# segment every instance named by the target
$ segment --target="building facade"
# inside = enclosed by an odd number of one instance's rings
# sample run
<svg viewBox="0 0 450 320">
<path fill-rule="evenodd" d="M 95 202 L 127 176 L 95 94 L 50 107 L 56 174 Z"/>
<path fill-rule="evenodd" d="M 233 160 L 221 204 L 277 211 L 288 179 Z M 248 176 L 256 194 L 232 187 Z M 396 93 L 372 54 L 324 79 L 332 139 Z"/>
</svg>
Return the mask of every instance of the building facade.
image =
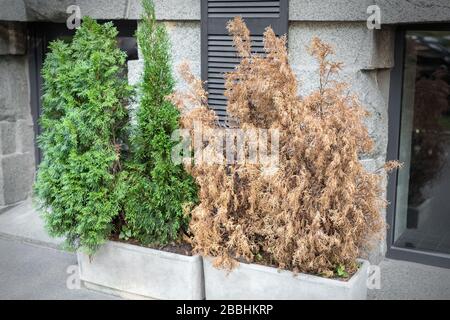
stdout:
<svg viewBox="0 0 450 320">
<path fill-rule="evenodd" d="M 233 66 L 233 60 L 226 54 L 231 44 L 224 30 L 225 21 L 238 14 L 244 16 L 255 36 L 256 49 L 264 27 L 271 24 L 279 35 L 287 32 L 290 61 L 301 82 L 300 95 L 317 88 L 316 65 L 305 48 L 316 35 L 336 48 L 335 60 L 345 63 L 341 78 L 348 83 L 370 113 L 367 125 L 375 143 L 374 153 L 361 159 L 367 169 L 374 172 L 387 159 L 400 159 L 404 164 L 403 169 L 389 177 L 386 187 L 386 199 L 391 203 L 384 214 L 389 225 L 386 237 L 371 254 L 371 260 L 376 263 L 384 256 L 450 267 L 450 204 L 445 201 L 450 195 L 450 2 L 446 0 L 292 0 L 257 1 L 202 0 L 155 0 L 157 19 L 167 25 L 172 43 L 172 53 L 174 66 L 187 59 L 194 73 L 208 81 L 211 90 L 210 103 L 221 118 L 226 116 L 221 88 L 220 74 Z M 41 157 L 34 138 L 39 132 L 38 120 L 40 109 L 40 70 L 48 43 L 55 39 L 69 37 L 74 33 L 66 24 L 78 10 L 81 15 L 101 20 L 113 20 L 119 29 L 119 43 L 128 53 L 128 70 L 130 84 L 138 81 L 142 63 L 137 52 L 134 34 L 141 11 L 140 0 L 0 0 L 0 211 L 19 203 L 30 196 L 36 168 Z"/>
</svg>

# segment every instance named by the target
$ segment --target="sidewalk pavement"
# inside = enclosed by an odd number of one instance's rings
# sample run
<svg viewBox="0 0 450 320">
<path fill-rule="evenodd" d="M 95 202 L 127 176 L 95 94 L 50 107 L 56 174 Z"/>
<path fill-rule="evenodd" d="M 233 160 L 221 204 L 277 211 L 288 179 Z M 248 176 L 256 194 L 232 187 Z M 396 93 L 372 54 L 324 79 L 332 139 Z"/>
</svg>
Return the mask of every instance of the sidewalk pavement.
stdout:
<svg viewBox="0 0 450 320">
<path fill-rule="evenodd" d="M 0 214 L 0 299 L 119 299 L 115 297 L 85 289 L 68 289 L 66 283 L 69 276 L 68 268 L 77 264 L 76 255 L 58 249 L 63 239 L 52 239 L 46 234 L 40 217 L 32 208 L 30 200 Z M 408 262 L 385 259 L 380 265 L 381 271 L 381 290 L 369 290 L 368 299 L 450 299 L 450 269 L 440 268 Z"/>
<path fill-rule="evenodd" d="M 450 269 L 436 267 L 415 263 L 388 259 L 384 259 L 380 264 L 381 274 L 381 285 L 379 290 L 369 290 L 368 299 L 373 300 L 450 300 Z"/>
<path fill-rule="evenodd" d="M 67 272 L 70 266 L 76 266 L 77 262 L 75 254 L 65 252 L 49 247 L 40 246 L 29 242 L 25 243 L 17 239 L 5 239 L 0 236 L 0 300 L 18 299 L 31 300 L 53 299 L 58 300 L 104 300 L 117 299 L 116 297 L 88 290 L 84 288 L 76 289 L 68 289 L 66 284 L 68 279 L 71 274 Z"/>
<path fill-rule="evenodd" d="M 68 289 L 66 283 L 70 275 L 68 268 L 77 265 L 76 255 L 59 249 L 63 242 L 61 238 L 52 238 L 48 236 L 44 228 L 44 224 L 38 213 L 33 209 L 31 200 L 26 200 L 20 204 L 0 214 L 0 299 L 80 299 L 84 300 L 117 299 L 116 297 L 88 290 L 84 288 L 76 289 Z"/>
<path fill-rule="evenodd" d="M 44 224 L 40 216 L 33 208 L 31 198 L 0 214 L 0 237 L 19 240 L 24 242 L 28 242 L 54 248 L 58 248 L 63 243 L 63 239 L 59 238 L 50 238 L 44 228 Z"/>
</svg>

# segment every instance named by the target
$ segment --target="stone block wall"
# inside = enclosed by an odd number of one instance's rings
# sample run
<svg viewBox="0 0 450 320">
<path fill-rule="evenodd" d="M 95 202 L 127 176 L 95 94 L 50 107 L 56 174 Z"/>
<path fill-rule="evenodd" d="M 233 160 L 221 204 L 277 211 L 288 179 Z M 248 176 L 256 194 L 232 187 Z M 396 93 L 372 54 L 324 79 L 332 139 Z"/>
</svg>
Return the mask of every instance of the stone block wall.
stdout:
<svg viewBox="0 0 450 320">
<path fill-rule="evenodd" d="M 289 46 L 290 60 L 301 82 L 300 93 L 304 94 L 317 87 L 316 64 L 306 52 L 306 47 L 314 35 L 336 47 L 335 59 L 345 63 L 341 79 L 349 83 L 352 92 L 356 93 L 370 114 L 367 124 L 371 135 L 376 142 L 373 154 L 364 156 L 361 160 L 368 170 L 374 171 L 381 166 L 386 157 L 388 134 L 388 101 L 391 69 L 393 64 L 395 26 L 408 23 L 450 23 L 450 0 L 289 0 Z M 24 42 L 19 24 L 5 21 L 35 21 L 64 22 L 68 15 L 66 9 L 68 5 L 79 5 L 81 14 L 104 20 L 139 19 L 142 12 L 140 0 L 0 0 L 0 207 L 21 200 L 29 194 L 34 173 L 33 131 L 31 118 L 27 77 L 27 61 L 25 55 Z M 200 26 L 200 0 L 154 0 L 158 20 L 167 25 L 172 45 L 172 55 L 177 89 L 185 88 L 176 70 L 177 65 L 185 59 L 189 61 L 194 74 L 200 76 L 201 49 Z M 378 5 L 381 11 L 382 30 L 369 30 L 366 25 L 367 9 L 371 5 Z M 142 70 L 142 60 L 129 61 L 129 82 L 135 84 L 139 81 Z M 381 241 L 372 255 L 372 262 L 376 262 L 385 253 L 385 241 Z"/>
<path fill-rule="evenodd" d="M 382 166 L 386 158 L 388 135 L 388 106 L 390 71 L 394 64 L 394 27 L 390 25 L 383 25 L 381 30 L 369 30 L 366 25 L 366 8 L 374 1 L 356 1 L 355 6 L 359 9 L 350 13 L 343 10 L 355 1 L 349 0 L 342 4 L 342 10 L 335 10 L 331 17 L 320 16 L 320 10 L 316 10 L 311 6 L 307 6 L 305 2 L 303 7 L 296 1 L 291 1 L 290 10 L 289 32 L 288 36 L 290 61 L 300 81 L 300 94 L 305 94 L 318 87 L 317 65 L 308 53 L 306 48 L 315 35 L 333 46 L 336 52 L 332 59 L 344 62 L 344 69 L 340 75 L 340 79 L 350 84 L 350 90 L 358 95 L 363 105 L 371 113 L 366 122 L 370 133 L 375 142 L 374 153 L 362 157 L 361 162 L 370 171 L 374 171 Z M 198 12 L 191 16 L 195 21 L 180 20 L 176 21 L 166 21 L 165 13 L 158 17 L 167 25 L 173 48 L 172 54 L 174 66 L 185 60 L 189 61 L 194 74 L 200 77 L 201 46 L 199 17 Z M 370 255 L 371 262 L 376 263 L 383 257 L 386 250 L 386 241 L 381 241 L 376 244 Z M 129 75 L 131 83 L 138 81 L 142 63 L 137 61 L 132 61 L 129 65 Z M 184 85 L 174 67 L 178 89 L 183 89 Z M 299 7 L 313 11 L 308 13 Z M 319 7 L 324 4 L 316 3 Z"/>
<path fill-rule="evenodd" d="M 173 74 L 176 81 L 176 90 L 184 90 L 186 87 L 178 72 L 178 67 L 182 62 L 187 61 L 189 64 L 194 75 L 201 77 L 201 38 L 200 21 L 180 21 L 167 21 L 161 22 L 166 25 L 172 49 L 171 54 L 173 70 Z M 132 60 L 128 62 L 128 78 L 130 84 L 135 85 L 139 82 L 143 67 L 143 60 L 139 51 L 139 60 Z"/>
<path fill-rule="evenodd" d="M 337 79 L 347 82 L 350 86 L 350 92 L 357 94 L 363 106 L 369 111 L 370 115 L 366 120 L 369 132 L 375 143 L 373 153 L 362 157 L 361 160 L 366 169 L 373 172 L 382 166 L 386 158 L 388 135 L 388 103 L 390 71 L 394 63 L 394 31 L 392 27 L 386 25 L 380 30 L 368 30 L 365 21 L 330 22 L 316 21 L 309 22 L 297 21 L 291 21 L 289 28 L 289 51 L 291 63 L 300 81 L 300 94 L 306 94 L 319 86 L 316 61 L 308 54 L 307 49 L 312 38 L 316 36 L 333 46 L 336 54 L 330 58 L 336 61 L 340 61 L 344 63 L 342 71 Z M 370 256 L 372 262 L 378 262 L 385 252 L 386 248 L 385 241 L 376 244 Z M 385 212 L 381 212 L 384 217 Z"/>
<path fill-rule="evenodd" d="M 34 133 L 30 107 L 29 94 L 28 66 L 26 52 L 26 39 L 24 25 L 8 22 L 0 23 L 0 208 L 14 204 L 27 198 L 30 194 L 35 172 L 34 149 Z"/>
<path fill-rule="evenodd" d="M 358 95 L 362 103 L 370 113 L 370 117 L 366 121 L 370 133 L 375 142 L 374 152 L 360 160 L 368 170 L 373 171 L 382 166 L 386 158 L 388 131 L 388 103 L 390 70 L 393 66 L 394 40 L 394 29 L 388 26 L 380 30 L 369 30 L 364 22 L 357 21 L 343 22 L 331 22 L 315 21 L 311 22 L 291 21 L 289 27 L 289 49 L 290 61 L 300 81 L 300 94 L 306 94 L 318 87 L 317 65 L 313 58 L 307 53 L 307 47 L 314 36 L 319 37 L 333 46 L 336 52 L 332 59 L 344 62 L 344 69 L 339 78 L 350 84 L 350 90 Z M 184 60 L 188 60 L 195 75 L 200 76 L 200 23 L 193 21 L 167 21 L 167 25 L 171 41 L 175 77 L 177 81 L 177 90 L 185 87 L 176 70 L 176 66 Z M 129 61 L 129 82 L 135 85 L 139 80 L 142 69 L 142 61 Z M 382 240 L 371 254 L 371 262 L 377 262 L 384 254 L 386 247 Z"/>
</svg>

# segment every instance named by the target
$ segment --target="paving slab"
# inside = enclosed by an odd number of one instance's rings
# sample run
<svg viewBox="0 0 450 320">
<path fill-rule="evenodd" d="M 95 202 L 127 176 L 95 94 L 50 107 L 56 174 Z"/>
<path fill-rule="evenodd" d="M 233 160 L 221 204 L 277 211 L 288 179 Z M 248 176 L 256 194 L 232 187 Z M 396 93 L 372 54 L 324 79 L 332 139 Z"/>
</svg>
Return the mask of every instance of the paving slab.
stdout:
<svg viewBox="0 0 450 320">
<path fill-rule="evenodd" d="M 44 227 L 44 223 L 40 215 L 33 207 L 31 199 L 28 199 L 14 207 L 8 209 L 0 213 L 0 237 L 15 239 L 56 248 L 60 248 L 64 241 L 62 238 L 53 238 L 48 235 Z"/>
<path fill-rule="evenodd" d="M 56 300 L 103 300 L 118 299 L 117 297 L 88 290 L 82 287 L 77 289 L 70 277 L 74 277 L 77 264 L 76 254 L 62 251 L 52 248 L 44 247 L 29 243 L 24 243 L 16 240 L 0 238 L 0 299 L 7 300 L 17 299 L 32 300 L 41 300 L 45 299 Z M 67 283 L 73 288 L 69 290 Z"/>
<path fill-rule="evenodd" d="M 85 289 L 75 290 L 69 290 L 66 285 L 67 278 L 71 275 L 67 273 L 69 266 L 76 266 L 77 262 L 75 254 L 59 250 L 64 239 L 55 239 L 47 236 L 41 216 L 33 209 L 30 199 L 16 206 L 0 213 L 0 299 L 116 299 L 116 297 Z M 380 263 L 381 273 L 381 289 L 368 291 L 368 299 L 380 300 L 387 299 L 450 299 L 450 269 L 440 268 L 409 262 L 385 259 Z"/>
<path fill-rule="evenodd" d="M 368 297 L 374 300 L 446 300 L 450 299 L 450 269 L 436 267 L 410 262 L 386 259 L 380 263 L 381 273 L 381 285 L 379 290 L 369 290 Z"/>
</svg>

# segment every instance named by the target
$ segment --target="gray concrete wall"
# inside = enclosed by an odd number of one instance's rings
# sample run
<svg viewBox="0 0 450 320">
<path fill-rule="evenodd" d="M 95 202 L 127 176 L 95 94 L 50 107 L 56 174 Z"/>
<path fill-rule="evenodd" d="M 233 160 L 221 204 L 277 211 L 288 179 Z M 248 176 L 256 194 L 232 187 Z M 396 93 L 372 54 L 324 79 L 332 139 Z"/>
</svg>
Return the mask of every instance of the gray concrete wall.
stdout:
<svg viewBox="0 0 450 320">
<path fill-rule="evenodd" d="M 318 36 L 333 46 L 336 52 L 333 59 L 344 62 L 344 69 L 339 79 L 348 82 L 350 86 L 350 90 L 358 95 L 362 103 L 370 113 L 370 117 L 366 121 L 370 133 L 375 142 L 374 153 L 366 156 L 361 160 L 368 170 L 374 171 L 382 166 L 386 158 L 388 134 L 388 105 L 390 70 L 393 66 L 394 40 L 394 31 L 392 27 L 387 26 L 379 30 L 368 30 L 365 21 L 335 22 L 309 21 L 310 22 L 291 21 L 289 27 L 289 47 L 290 61 L 301 83 L 300 94 L 306 94 L 318 87 L 317 65 L 313 58 L 307 53 L 307 47 L 314 36 Z M 175 66 L 185 59 L 189 61 L 195 74 L 200 77 L 200 24 L 196 22 L 180 21 L 176 22 L 166 22 L 168 29 L 173 49 L 172 54 Z M 375 244 L 375 248 L 371 253 L 370 262 L 378 262 L 384 254 L 386 248 L 385 241 Z M 142 69 L 142 63 L 131 61 L 129 65 L 129 75 L 132 84 L 136 82 Z M 178 80 L 177 89 L 185 87 L 182 82 Z M 179 76 L 175 70 L 175 77 L 179 80 Z"/>
<path fill-rule="evenodd" d="M 335 58 L 345 64 L 341 79 L 349 82 L 352 91 L 357 93 L 363 104 L 372 113 L 367 122 L 370 132 L 376 143 L 374 153 L 361 160 L 370 171 L 380 167 L 386 156 L 388 125 L 388 104 L 390 71 L 393 66 L 394 39 L 394 28 L 396 24 L 430 22 L 450 22 L 450 0 L 290 0 L 289 50 L 291 62 L 302 83 L 301 92 L 306 93 L 317 86 L 316 67 L 305 48 L 313 36 L 319 36 L 337 49 Z M 0 40 L 0 206 L 22 200 L 29 193 L 33 174 L 32 129 L 28 97 L 27 64 L 24 54 L 24 43 L 14 28 L 8 28 Z M 80 6 L 81 14 L 98 19 L 138 19 L 142 11 L 139 0 L 0 0 L 0 21 L 43 21 L 64 22 L 68 16 L 67 7 L 74 4 Z M 185 59 L 189 61 L 194 74 L 200 76 L 200 0 L 154 0 L 158 20 L 166 22 L 173 48 L 172 56 L 175 67 Z M 367 7 L 376 4 L 381 8 L 382 29 L 370 31 L 366 26 Z M 142 60 L 129 63 L 130 83 L 136 83 L 142 70 Z M 384 240 L 374 252 L 372 262 L 380 257 L 385 251 Z M 178 81 L 177 88 L 183 88 L 182 82 Z M 180 80 L 175 70 L 175 79 Z"/>
<path fill-rule="evenodd" d="M 174 73 L 177 84 L 177 89 L 182 89 L 184 85 L 179 76 L 177 70 L 177 66 L 184 61 L 188 61 L 192 72 L 199 77 L 201 76 L 201 38 L 200 21 L 182 21 L 172 22 L 170 21 L 165 23 L 170 37 L 172 48 L 172 57 L 174 68 Z"/>
<path fill-rule="evenodd" d="M 79 5 L 82 16 L 90 16 L 96 19 L 139 19 L 142 12 L 141 0 L 0 0 L 0 20 L 11 21 L 45 21 L 64 22 L 68 15 L 66 12 L 67 7 L 71 5 Z M 200 0 L 154 0 L 158 20 L 200 20 Z"/>
<path fill-rule="evenodd" d="M 344 23 L 334 22 L 291 22 L 289 30 L 289 50 L 291 63 L 301 82 L 301 93 L 305 94 L 318 87 L 317 63 L 307 52 L 306 48 L 311 40 L 315 36 L 332 45 L 336 51 L 332 59 L 344 63 L 343 70 L 338 79 L 349 82 L 351 91 L 357 93 L 362 103 L 372 115 L 367 123 L 370 133 L 376 142 L 375 151 L 371 158 L 385 158 L 387 143 L 387 113 L 389 70 L 393 67 L 394 39 L 394 31 L 388 27 L 381 30 L 368 30 L 364 22 L 348 22 Z"/>
<path fill-rule="evenodd" d="M 371 5 L 378 5 L 381 10 L 382 23 L 389 24 L 424 22 L 437 22 L 450 21 L 450 2 L 446 0 L 290 0 L 290 11 L 289 15 L 291 21 L 366 21 L 368 16 L 367 7 Z M 55 21 L 64 22 L 66 15 L 66 8 L 70 5 L 79 5 L 83 15 L 88 15 L 97 19 L 139 19 L 142 10 L 139 0 L 0 0 L 0 20 L 11 21 Z M 156 6 L 157 18 L 161 20 L 200 20 L 200 0 L 154 0 Z"/>
<path fill-rule="evenodd" d="M 169 21 L 161 22 L 166 25 L 172 49 L 171 54 L 173 69 L 173 74 L 176 81 L 176 90 L 182 90 L 186 89 L 186 84 L 182 80 L 177 69 L 180 64 L 185 61 L 189 63 L 191 70 L 197 77 L 201 77 L 201 38 L 200 21 L 181 21 Z M 128 82 L 132 85 L 137 85 L 141 78 L 143 70 L 143 59 L 139 51 L 139 59 L 128 61 Z M 134 123 L 137 103 L 135 103 L 129 107 L 132 115 L 132 120 Z"/>
<path fill-rule="evenodd" d="M 19 24 L 9 23 L 0 23 L 0 208 L 9 205 L 16 203 L 27 198 L 30 193 L 35 170 L 34 157 L 34 135 L 29 96 L 28 66 L 25 45 L 26 39 L 23 26 Z"/>
<path fill-rule="evenodd" d="M 374 171 L 382 166 L 386 158 L 388 135 L 388 106 L 390 71 L 394 64 L 394 28 L 390 26 L 385 26 L 380 30 L 368 30 L 365 21 L 331 22 L 316 21 L 291 21 L 289 25 L 289 49 L 290 61 L 301 83 L 300 93 L 305 94 L 318 87 L 317 66 L 314 60 L 307 52 L 306 48 L 314 36 L 318 36 L 323 40 L 331 44 L 335 49 L 336 53 L 333 59 L 344 62 L 344 69 L 339 79 L 350 83 L 350 90 L 358 95 L 362 103 L 370 113 L 370 117 L 366 121 L 370 133 L 375 142 L 374 152 L 361 160 L 368 170 Z M 174 65 L 178 64 L 185 59 L 189 60 L 195 74 L 200 75 L 200 25 L 195 22 L 167 22 L 168 27 L 172 42 Z M 374 250 L 370 254 L 370 259 L 373 263 L 380 261 L 386 250 L 385 240 L 375 244 Z M 183 88 L 182 82 L 178 82 L 178 88 Z"/>
<path fill-rule="evenodd" d="M 363 157 L 362 161 L 365 167 L 372 172 L 381 167 L 386 158 L 388 135 L 388 105 L 390 70 L 394 64 L 393 58 L 394 48 L 394 29 L 386 25 L 380 30 L 369 30 L 366 26 L 366 22 L 355 21 L 347 22 L 332 22 L 312 21 L 306 22 L 294 21 L 289 24 L 289 47 L 290 61 L 300 81 L 300 94 L 307 94 L 319 86 L 316 61 L 307 53 L 307 47 L 313 37 L 317 36 L 334 47 L 335 53 L 332 59 L 344 63 L 343 70 L 337 79 L 347 82 L 350 86 L 350 92 L 357 94 L 362 104 L 371 113 L 366 122 L 371 136 L 375 142 L 374 153 Z M 385 241 L 376 244 L 370 258 L 371 262 L 378 262 L 385 252 Z"/>
</svg>

